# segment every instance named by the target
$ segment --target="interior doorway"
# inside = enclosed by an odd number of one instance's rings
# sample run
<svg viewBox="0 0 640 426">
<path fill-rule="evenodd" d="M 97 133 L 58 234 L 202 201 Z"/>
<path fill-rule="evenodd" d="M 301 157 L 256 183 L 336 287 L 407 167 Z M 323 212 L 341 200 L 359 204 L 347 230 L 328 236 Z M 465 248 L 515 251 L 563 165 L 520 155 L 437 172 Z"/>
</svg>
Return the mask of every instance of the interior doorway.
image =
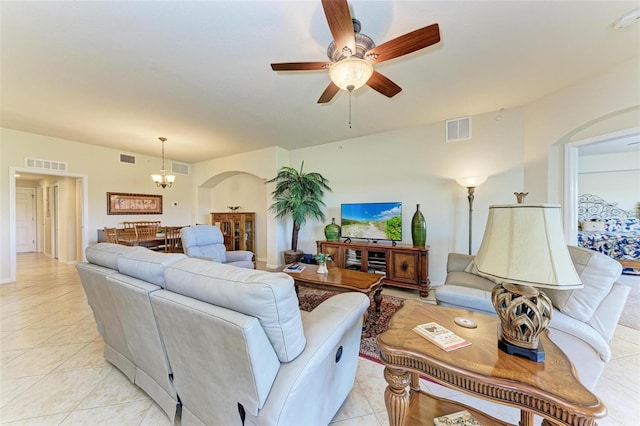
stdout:
<svg viewBox="0 0 640 426">
<path fill-rule="evenodd" d="M 15 282 L 16 278 L 16 258 L 18 246 L 17 241 L 18 236 L 17 227 L 17 192 L 16 181 L 27 176 L 31 179 L 48 178 L 52 179 L 67 178 L 64 185 L 65 194 L 74 196 L 75 200 L 74 207 L 61 207 L 61 186 L 54 190 L 54 184 L 50 184 L 50 202 L 56 199 L 56 231 L 48 233 L 52 240 L 48 255 L 70 264 L 82 261 L 84 250 L 88 244 L 87 228 L 85 225 L 88 221 L 88 200 L 86 195 L 88 191 L 88 179 L 87 175 L 49 171 L 39 174 L 39 170 L 21 167 L 9 167 L 9 174 L 15 178 L 9 179 L 9 277 L 2 280 L 0 284 Z M 40 235 L 46 240 L 45 229 L 36 229 L 36 250 L 45 252 L 45 247 L 41 248 Z M 63 225 L 73 227 L 73 232 L 60 232 L 61 219 L 65 220 Z M 46 202 L 41 206 L 46 216 L 46 210 L 54 207 Z M 68 221 L 63 218 L 74 218 Z M 37 193 L 44 192 L 38 190 Z M 65 199 L 69 198 L 65 195 Z"/>
<path fill-rule="evenodd" d="M 640 138 L 640 127 L 634 127 L 607 134 L 568 143 L 564 145 L 564 216 L 565 237 L 568 244 L 572 245 L 576 245 L 578 240 L 578 209 L 577 202 L 579 194 L 578 180 L 579 166 L 579 151 L 581 147 L 597 144 L 604 144 L 611 142 L 629 139 L 636 140 Z"/>
</svg>

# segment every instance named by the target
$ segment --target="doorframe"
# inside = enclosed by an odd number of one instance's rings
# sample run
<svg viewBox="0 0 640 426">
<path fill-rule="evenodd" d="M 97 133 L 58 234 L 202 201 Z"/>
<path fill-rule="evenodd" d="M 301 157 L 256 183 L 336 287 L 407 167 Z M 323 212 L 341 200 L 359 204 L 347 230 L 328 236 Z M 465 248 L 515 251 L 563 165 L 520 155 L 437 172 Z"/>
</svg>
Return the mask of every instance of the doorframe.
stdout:
<svg viewBox="0 0 640 426">
<path fill-rule="evenodd" d="M 82 245 L 82 251 L 84 254 L 84 249 L 88 244 L 88 228 L 86 225 L 88 222 L 88 175 L 36 169 L 10 166 L 9 169 L 9 247 L 9 280 L 5 282 L 16 282 L 16 214 L 16 179 L 15 174 L 18 173 L 44 174 L 52 176 L 69 177 L 81 179 L 83 188 L 83 201 L 82 199 L 83 208 L 82 221 L 84 225 L 81 227 Z"/>
<path fill-rule="evenodd" d="M 576 201 L 578 197 L 579 148 L 586 145 L 605 142 L 609 140 L 640 134 L 640 126 L 634 127 L 606 134 L 566 143 L 564 146 L 564 219 L 565 237 L 568 245 L 577 245 L 578 229 L 578 207 Z"/>
</svg>

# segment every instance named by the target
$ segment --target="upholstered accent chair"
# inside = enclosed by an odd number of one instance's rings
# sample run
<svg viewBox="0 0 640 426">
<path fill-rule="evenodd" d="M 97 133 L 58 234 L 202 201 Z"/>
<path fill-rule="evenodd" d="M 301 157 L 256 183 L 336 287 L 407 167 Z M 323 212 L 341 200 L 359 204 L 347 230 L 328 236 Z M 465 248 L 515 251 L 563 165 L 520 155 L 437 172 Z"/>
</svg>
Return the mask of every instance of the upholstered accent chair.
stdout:
<svg viewBox="0 0 640 426">
<path fill-rule="evenodd" d="M 254 254 L 249 251 L 240 250 L 232 251 L 227 251 L 224 242 L 224 238 L 221 231 L 218 227 L 210 225 L 197 225 L 188 227 L 182 228 L 181 233 L 182 244 L 184 252 L 187 256 L 191 257 L 207 259 L 217 262 L 239 267 L 254 269 L 255 265 L 253 261 Z"/>
</svg>

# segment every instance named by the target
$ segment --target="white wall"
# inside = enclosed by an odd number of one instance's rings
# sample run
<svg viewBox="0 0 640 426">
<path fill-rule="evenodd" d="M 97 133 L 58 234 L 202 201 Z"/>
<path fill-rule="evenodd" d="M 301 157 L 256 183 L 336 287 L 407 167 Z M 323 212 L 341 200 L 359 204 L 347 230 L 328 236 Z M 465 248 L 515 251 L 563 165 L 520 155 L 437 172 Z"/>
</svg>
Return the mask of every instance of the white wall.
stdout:
<svg viewBox="0 0 640 426">
<path fill-rule="evenodd" d="M 174 187 L 163 190 L 155 186 L 151 181 L 150 174 L 158 172 L 162 159 L 136 154 L 137 165 L 122 164 L 118 161 L 121 151 L 50 137 L 22 132 L 2 128 L 0 135 L 0 283 L 9 281 L 11 274 L 11 258 L 9 209 L 10 187 L 15 185 L 15 178 L 10 173 L 10 168 L 24 169 L 26 157 L 66 162 L 69 174 L 86 176 L 88 183 L 87 203 L 88 207 L 87 215 L 88 219 L 86 226 L 89 243 L 97 241 L 97 229 L 107 226 L 120 226 L 124 220 L 141 220 L 141 215 L 107 215 L 106 206 L 106 192 L 119 192 L 153 194 L 163 194 L 163 215 L 143 215 L 143 219 L 158 220 L 167 225 L 185 225 L 191 223 L 192 212 L 191 177 L 178 175 Z M 64 189 L 63 207 L 67 212 L 60 218 L 71 227 L 75 219 L 75 197 L 70 196 L 72 192 L 76 191 L 75 180 L 70 178 Z M 78 261 L 78 249 L 73 242 L 66 241 L 61 248 L 70 261 Z M 29 172 L 48 174 L 38 169 L 28 169 Z M 68 234 L 62 236 L 67 238 Z"/>
<path fill-rule="evenodd" d="M 525 189 L 530 192 L 528 200 L 532 202 L 547 202 L 562 203 L 564 195 L 564 162 L 562 146 L 566 143 L 638 126 L 640 121 L 640 63 L 637 56 L 614 68 L 524 106 L 524 148 Z"/>
<path fill-rule="evenodd" d="M 636 203 L 640 202 L 640 151 L 630 153 L 617 153 L 582 156 L 579 159 L 578 190 L 579 194 L 590 194 L 599 196 L 608 202 L 618 203 L 618 207 L 624 210 L 635 210 Z"/>
<path fill-rule="evenodd" d="M 323 223 L 311 221 L 300 231 L 299 248 L 308 253 L 315 253 L 317 240 L 324 240 L 324 227 L 334 216 L 339 224 L 341 203 L 399 201 L 403 203 L 403 243 L 411 244 L 410 222 L 418 203 L 427 221 L 427 243 L 430 247 L 430 279 L 436 283 L 443 283 L 446 273 L 446 257 L 450 251 L 468 252 L 468 211 L 467 190 L 457 185 L 454 178 L 482 174 L 490 176 L 486 183 L 477 189 L 474 204 L 474 221 L 473 252 L 477 250 L 482 238 L 490 204 L 516 202 L 513 192 L 522 190 L 523 174 L 522 109 L 504 110 L 502 121 L 496 122 L 492 113 L 473 117 L 473 139 L 449 144 L 444 141 L 444 123 L 359 138 L 291 151 L 289 165 L 298 169 L 304 160 L 304 171 L 320 173 L 329 180 L 333 192 L 327 194 L 325 198 L 327 220 Z M 234 174 L 218 184 L 227 189 L 212 190 L 210 198 L 214 199 L 226 192 L 229 200 L 240 200 L 231 189 L 246 187 L 246 177 Z M 291 225 L 289 220 L 278 226 L 278 262 L 282 264 L 281 251 L 290 248 Z M 263 166 L 266 158 L 262 152 L 244 154 L 243 161 L 259 160 Z M 215 170 L 221 173 L 226 171 L 219 166 L 197 164 L 199 172 L 204 166 L 211 174 Z M 254 174 L 272 178 L 278 169 L 273 168 L 270 175 Z M 267 206 L 273 202 L 267 190 Z"/>
</svg>

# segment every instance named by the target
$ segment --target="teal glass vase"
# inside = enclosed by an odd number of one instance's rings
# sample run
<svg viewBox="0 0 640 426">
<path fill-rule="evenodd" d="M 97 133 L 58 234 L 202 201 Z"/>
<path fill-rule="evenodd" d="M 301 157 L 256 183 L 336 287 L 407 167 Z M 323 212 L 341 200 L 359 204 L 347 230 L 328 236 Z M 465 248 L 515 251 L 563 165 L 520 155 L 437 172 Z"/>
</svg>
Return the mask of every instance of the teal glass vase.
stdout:
<svg viewBox="0 0 640 426">
<path fill-rule="evenodd" d="M 420 204 L 417 204 L 416 212 L 414 213 L 411 224 L 411 231 L 413 246 L 416 247 L 425 247 L 426 243 L 427 230 L 426 227 L 426 222 L 424 217 L 420 210 Z"/>
<path fill-rule="evenodd" d="M 325 237 L 327 241 L 339 241 L 341 236 L 341 227 L 335 223 L 335 218 L 332 218 L 332 223 L 325 226 L 324 231 Z"/>
</svg>

